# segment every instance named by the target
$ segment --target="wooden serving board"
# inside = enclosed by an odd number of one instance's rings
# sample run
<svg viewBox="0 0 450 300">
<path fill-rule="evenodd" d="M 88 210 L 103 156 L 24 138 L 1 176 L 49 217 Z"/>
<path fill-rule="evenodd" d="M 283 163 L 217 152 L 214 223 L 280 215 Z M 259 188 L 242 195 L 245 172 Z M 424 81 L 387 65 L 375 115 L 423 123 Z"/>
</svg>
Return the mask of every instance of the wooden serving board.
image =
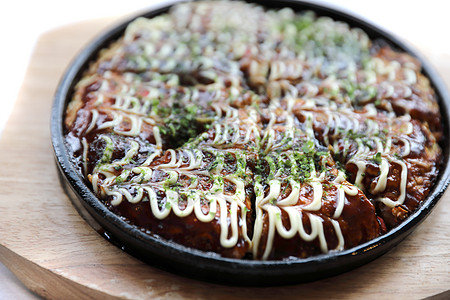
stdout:
<svg viewBox="0 0 450 300">
<path fill-rule="evenodd" d="M 296 298 L 387 298 L 393 295 L 397 298 L 417 299 L 439 294 L 438 298 L 450 297 L 450 196 L 448 192 L 423 224 L 401 244 L 382 257 L 364 266 L 341 275 L 311 283 L 271 288 L 251 288 L 233 287 L 207 283 L 171 274 L 147 265 L 123 252 L 95 232 L 78 214 L 60 185 L 52 151 L 49 126 L 51 106 L 55 89 L 66 67 L 75 55 L 91 38 L 116 20 L 107 19 L 75 24 L 46 33 L 38 41 L 17 103 L 0 141 L 0 215 L 0 259 L 29 289 L 46 298 L 59 299 L 81 298 L 85 299 L 120 298 L 142 299 L 155 298 L 263 299 Z M 433 56 L 431 52 L 424 52 L 450 82 L 450 56 Z"/>
</svg>

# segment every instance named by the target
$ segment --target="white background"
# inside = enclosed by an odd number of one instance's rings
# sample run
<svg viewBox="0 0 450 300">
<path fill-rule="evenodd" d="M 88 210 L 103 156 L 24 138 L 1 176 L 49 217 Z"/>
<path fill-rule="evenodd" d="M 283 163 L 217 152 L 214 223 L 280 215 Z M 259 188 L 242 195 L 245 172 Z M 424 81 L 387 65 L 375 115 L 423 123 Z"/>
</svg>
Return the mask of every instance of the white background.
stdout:
<svg viewBox="0 0 450 300">
<path fill-rule="evenodd" d="M 0 8 L 0 135 L 2 131 L 19 92 L 35 43 L 41 34 L 57 27 L 81 21 L 109 17 L 122 17 L 126 15 L 133 15 L 140 11 L 172 1 L 152 0 L 113 1 L 99 0 L 88 0 L 66 1 L 43 0 L 37 1 L 15 0 L 13 1 L 1 1 Z M 315 2 L 329 5 L 352 13 L 375 24 L 414 45 L 419 46 L 434 57 L 450 54 L 450 16 L 446 1 L 438 0 L 419 1 L 387 0 L 368 1 L 348 0 L 323 0 Z M 0 264 L 0 299 L 31 299 L 35 297 L 25 289 L 5 267 Z"/>
</svg>

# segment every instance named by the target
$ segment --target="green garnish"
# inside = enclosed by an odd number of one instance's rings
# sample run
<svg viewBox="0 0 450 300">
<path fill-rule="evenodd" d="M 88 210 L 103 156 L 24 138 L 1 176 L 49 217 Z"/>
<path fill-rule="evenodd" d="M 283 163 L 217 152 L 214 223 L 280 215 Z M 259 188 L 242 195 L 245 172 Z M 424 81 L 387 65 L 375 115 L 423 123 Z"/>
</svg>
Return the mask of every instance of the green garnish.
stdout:
<svg viewBox="0 0 450 300">
<path fill-rule="evenodd" d="M 403 156 L 399 155 L 401 154 L 395 153 L 394 152 L 394 157 L 399 160 L 403 160 Z"/>
<path fill-rule="evenodd" d="M 324 151 L 319 151 L 315 153 L 317 156 L 327 156 L 329 153 L 330 152 Z"/>
<path fill-rule="evenodd" d="M 382 160 L 382 157 L 380 152 L 377 152 L 372 159 L 372 161 L 378 164 L 381 164 Z"/>
<path fill-rule="evenodd" d="M 306 155 L 308 153 L 312 153 L 314 151 L 315 147 L 314 141 L 310 140 L 308 140 L 304 145 L 303 143 L 302 150 Z"/>
</svg>

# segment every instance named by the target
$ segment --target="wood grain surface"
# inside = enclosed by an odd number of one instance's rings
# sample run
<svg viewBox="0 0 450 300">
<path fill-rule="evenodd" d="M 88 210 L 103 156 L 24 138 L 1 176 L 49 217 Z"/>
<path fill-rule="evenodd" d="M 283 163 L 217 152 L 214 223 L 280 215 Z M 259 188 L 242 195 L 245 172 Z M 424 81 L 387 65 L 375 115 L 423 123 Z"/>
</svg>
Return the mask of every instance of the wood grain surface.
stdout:
<svg viewBox="0 0 450 300">
<path fill-rule="evenodd" d="M 144 299 L 152 298 L 167 299 L 179 298 L 186 299 L 233 299 L 332 298 L 382 299 L 391 298 L 418 299 L 440 294 L 436 297 L 450 297 L 450 195 L 448 191 L 433 212 L 419 228 L 398 246 L 382 257 L 364 266 L 341 275 L 311 283 L 272 288 L 241 288 L 211 284 L 171 274 L 147 265 L 123 252 L 111 244 L 94 231 L 78 214 L 60 185 L 52 151 L 49 126 L 51 105 L 56 87 L 66 67 L 77 52 L 96 35 L 116 20 L 109 19 L 85 22 L 68 26 L 46 33 L 38 41 L 17 103 L 0 141 L 0 214 L 0 259 L 29 289 L 46 298 L 55 299 L 88 299 L 117 298 Z M 450 74 L 450 56 L 434 54 L 425 48 L 421 48 L 449 84 Z"/>
</svg>

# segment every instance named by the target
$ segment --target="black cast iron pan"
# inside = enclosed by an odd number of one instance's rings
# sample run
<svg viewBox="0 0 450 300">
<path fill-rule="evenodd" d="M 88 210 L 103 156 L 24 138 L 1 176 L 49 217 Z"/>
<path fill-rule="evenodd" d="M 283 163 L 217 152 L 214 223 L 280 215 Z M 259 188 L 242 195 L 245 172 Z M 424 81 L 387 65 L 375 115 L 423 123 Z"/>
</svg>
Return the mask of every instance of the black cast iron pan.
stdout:
<svg viewBox="0 0 450 300">
<path fill-rule="evenodd" d="M 360 266 L 382 255 L 394 247 L 413 231 L 427 216 L 442 196 L 450 181 L 449 150 L 448 139 L 441 145 L 444 151 L 444 161 L 436 184 L 420 208 L 399 226 L 382 236 L 354 248 L 339 252 L 334 252 L 304 259 L 296 259 L 281 261 L 256 261 L 224 258 L 212 253 L 207 253 L 193 249 L 165 240 L 147 235 L 137 228 L 127 223 L 106 208 L 85 184 L 71 162 L 63 137 L 63 123 L 66 107 L 72 96 L 73 87 L 89 64 L 97 55 L 98 51 L 120 36 L 133 18 L 108 31 L 87 45 L 73 61 L 60 81 L 54 100 L 51 123 L 52 141 L 62 183 L 71 200 L 80 213 L 94 229 L 127 252 L 154 266 L 191 277 L 223 284 L 254 286 L 268 286 L 306 282 L 339 274 Z M 362 28 L 373 39 L 382 39 L 395 48 L 402 50 L 416 57 L 421 61 L 424 74 L 429 78 L 438 98 L 443 119 L 444 135 L 448 136 L 450 125 L 449 121 L 450 97 L 443 82 L 428 62 L 415 50 L 394 36 L 363 20 L 335 9 L 306 2 L 285 0 L 281 1 L 251 1 L 270 8 L 290 7 L 295 10 L 313 10 L 319 15 L 347 22 L 350 26 Z M 168 6 L 139 15 L 150 18 L 170 10 Z"/>
</svg>

